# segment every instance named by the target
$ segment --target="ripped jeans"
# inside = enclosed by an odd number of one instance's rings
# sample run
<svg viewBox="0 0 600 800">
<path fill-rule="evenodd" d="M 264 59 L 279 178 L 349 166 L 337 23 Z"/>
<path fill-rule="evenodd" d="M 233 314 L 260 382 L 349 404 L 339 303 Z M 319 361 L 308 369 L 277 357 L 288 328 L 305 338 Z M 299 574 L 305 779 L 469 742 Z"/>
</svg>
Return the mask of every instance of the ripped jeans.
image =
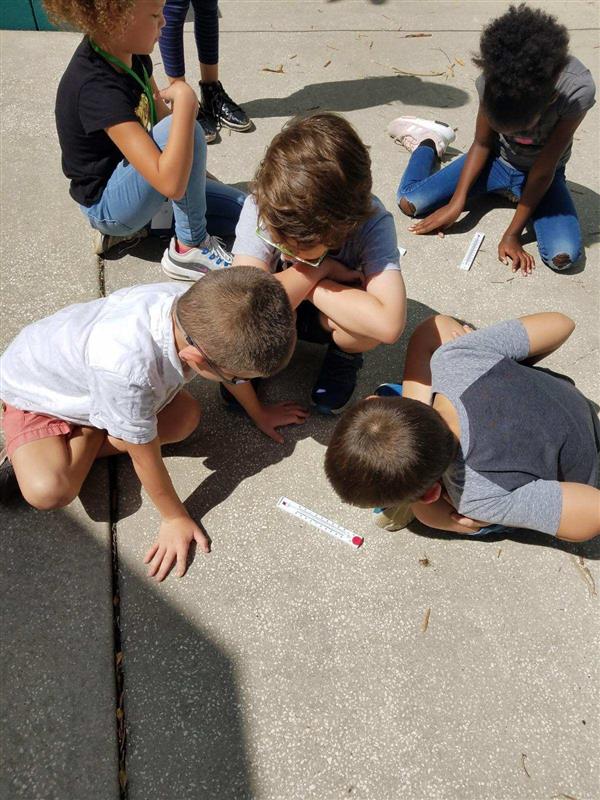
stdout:
<svg viewBox="0 0 600 800">
<path fill-rule="evenodd" d="M 581 258 L 582 252 L 581 232 L 577 213 L 570 193 L 566 183 L 564 167 L 559 167 L 556 171 L 551 185 L 532 214 L 531 220 L 536 237 L 541 258 L 546 265 L 556 270 L 568 269 Z M 435 151 L 427 146 L 420 146 L 413 151 L 397 191 L 397 202 L 404 198 L 415 207 L 414 216 L 424 216 L 449 202 L 457 186 L 467 155 L 462 155 L 435 173 L 437 158 Z M 529 174 L 510 165 L 498 157 L 491 157 L 469 191 L 469 197 L 494 193 L 519 199 Z"/>
</svg>

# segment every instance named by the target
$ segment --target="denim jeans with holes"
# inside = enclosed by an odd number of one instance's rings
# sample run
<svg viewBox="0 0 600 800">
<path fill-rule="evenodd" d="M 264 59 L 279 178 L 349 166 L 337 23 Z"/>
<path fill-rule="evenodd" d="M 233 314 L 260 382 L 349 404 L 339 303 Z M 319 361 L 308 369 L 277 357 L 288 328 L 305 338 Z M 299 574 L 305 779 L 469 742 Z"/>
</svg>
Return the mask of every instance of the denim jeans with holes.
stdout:
<svg viewBox="0 0 600 800">
<path fill-rule="evenodd" d="M 577 213 L 565 179 L 565 171 L 562 167 L 557 169 L 552 183 L 535 210 L 531 219 L 537 240 L 540 255 L 544 263 L 556 270 L 566 269 L 578 261 L 582 254 L 581 232 Z M 416 147 L 412 154 L 397 191 L 397 202 L 403 197 L 415 207 L 415 215 L 425 215 L 448 203 L 455 191 L 467 155 L 462 155 L 447 166 L 435 172 L 437 157 L 433 149 L 427 146 Z M 528 173 L 514 167 L 497 157 L 491 157 L 469 191 L 469 197 L 494 193 L 520 198 Z"/>
<path fill-rule="evenodd" d="M 176 237 L 184 244 L 190 246 L 199 244 L 206 238 L 207 232 L 219 236 L 233 236 L 245 197 L 243 192 L 227 185 L 206 178 L 206 142 L 200 125 L 196 122 L 194 130 L 194 153 L 192 166 L 185 194 L 180 200 L 172 201 Z M 108 235 L 123 236 L 136 232 L 147 225 L 163 204 L 165 197 L 150 185 L 129 162 L 123 160 L 116 167 L 108 182 L 100 199 L 91 207 L 80 206 L 93 227 Z M 163 149 L 167 143 L 173 115 L 169 115 L 154 127 L 151 134 L 159 148 Z"/>
</svg>

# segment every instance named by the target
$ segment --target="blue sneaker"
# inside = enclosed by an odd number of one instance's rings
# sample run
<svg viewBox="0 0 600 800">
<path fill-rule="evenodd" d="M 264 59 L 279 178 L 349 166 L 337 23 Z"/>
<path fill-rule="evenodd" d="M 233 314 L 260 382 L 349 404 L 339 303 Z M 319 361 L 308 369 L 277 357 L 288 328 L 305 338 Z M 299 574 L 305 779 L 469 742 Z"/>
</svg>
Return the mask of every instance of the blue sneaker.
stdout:
<svg viewBox="0 0 600 800">
<path fill-rule="evenodd" d="M 311 393 L 311 401 L 318 412 L 328 415 L 341 413 L 350 400 L 356 385 L 358 373 L 363 365 L 363 357 L 360 353 L 354 354 L 341 351 L 335 344 L 329 344 L 319 375 Z"/>
<path fill-rule="evenodd" d="M 387 397 L 402 396 L 402 384 L 396 383 L 385 383 L 376 388 L 373 394 L 383 397 Z"/>
</svg>

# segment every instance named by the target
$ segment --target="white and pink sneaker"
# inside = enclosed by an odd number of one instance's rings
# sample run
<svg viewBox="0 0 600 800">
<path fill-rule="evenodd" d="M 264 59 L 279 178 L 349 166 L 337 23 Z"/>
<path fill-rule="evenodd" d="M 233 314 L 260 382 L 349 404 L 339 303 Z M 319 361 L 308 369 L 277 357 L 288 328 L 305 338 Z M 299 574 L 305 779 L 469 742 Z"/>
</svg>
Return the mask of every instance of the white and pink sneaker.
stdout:
<svg viewBox="0 0 600 800">
<path fill-rule="evenodd" d="M 447 148 L 456 138 L 454 130 L 448 125 L 442 122 L 429 120 L 410 116 L 395 118 L 388 126 L 388 132 L 391 137 L 398 142 L 410 152 L 413 152 L 422 141 L 429 139 L 435 143 L 438 156 L 441 159 Z"/>
</svg>

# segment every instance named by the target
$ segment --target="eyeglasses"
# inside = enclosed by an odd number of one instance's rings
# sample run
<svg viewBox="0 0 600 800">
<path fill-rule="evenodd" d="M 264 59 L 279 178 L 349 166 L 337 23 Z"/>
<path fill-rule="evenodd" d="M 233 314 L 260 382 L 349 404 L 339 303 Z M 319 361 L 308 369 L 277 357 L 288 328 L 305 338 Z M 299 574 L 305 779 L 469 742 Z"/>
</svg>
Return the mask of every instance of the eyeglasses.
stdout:
<svg viewBox="0 0 600 800">
<path fill-rule="evenodd" d="M 183 334 L 187 344 L 195 348 L 202 356 L 210 370 L 217 375 L 222 382 L 232 385 L 240 385 L 248 382 L 248 379 L 244 379 L 236 377 L 229 378 L 225 376 L 219 367 L 209 358 L 205 352 L 187 333 L 180 322 L 177 312 L 177 306 L 175 305 L 173 313 L 175 321 Z"/>
<path fill-rule="evenodd" d="M 256 234 L 262 241 L 280 251 L 285 256 L 293 261 L 299 262 L 315 268 L 319 267 L 328 254 L 329 250 L 327 248 L 325 251 L 318 259 L 310 260 L 302 258 L 296 255 L 284 245 L 280 243 L 274 243 L 263 234 L 260 225 L 256 229 Z"/>
</svg>

